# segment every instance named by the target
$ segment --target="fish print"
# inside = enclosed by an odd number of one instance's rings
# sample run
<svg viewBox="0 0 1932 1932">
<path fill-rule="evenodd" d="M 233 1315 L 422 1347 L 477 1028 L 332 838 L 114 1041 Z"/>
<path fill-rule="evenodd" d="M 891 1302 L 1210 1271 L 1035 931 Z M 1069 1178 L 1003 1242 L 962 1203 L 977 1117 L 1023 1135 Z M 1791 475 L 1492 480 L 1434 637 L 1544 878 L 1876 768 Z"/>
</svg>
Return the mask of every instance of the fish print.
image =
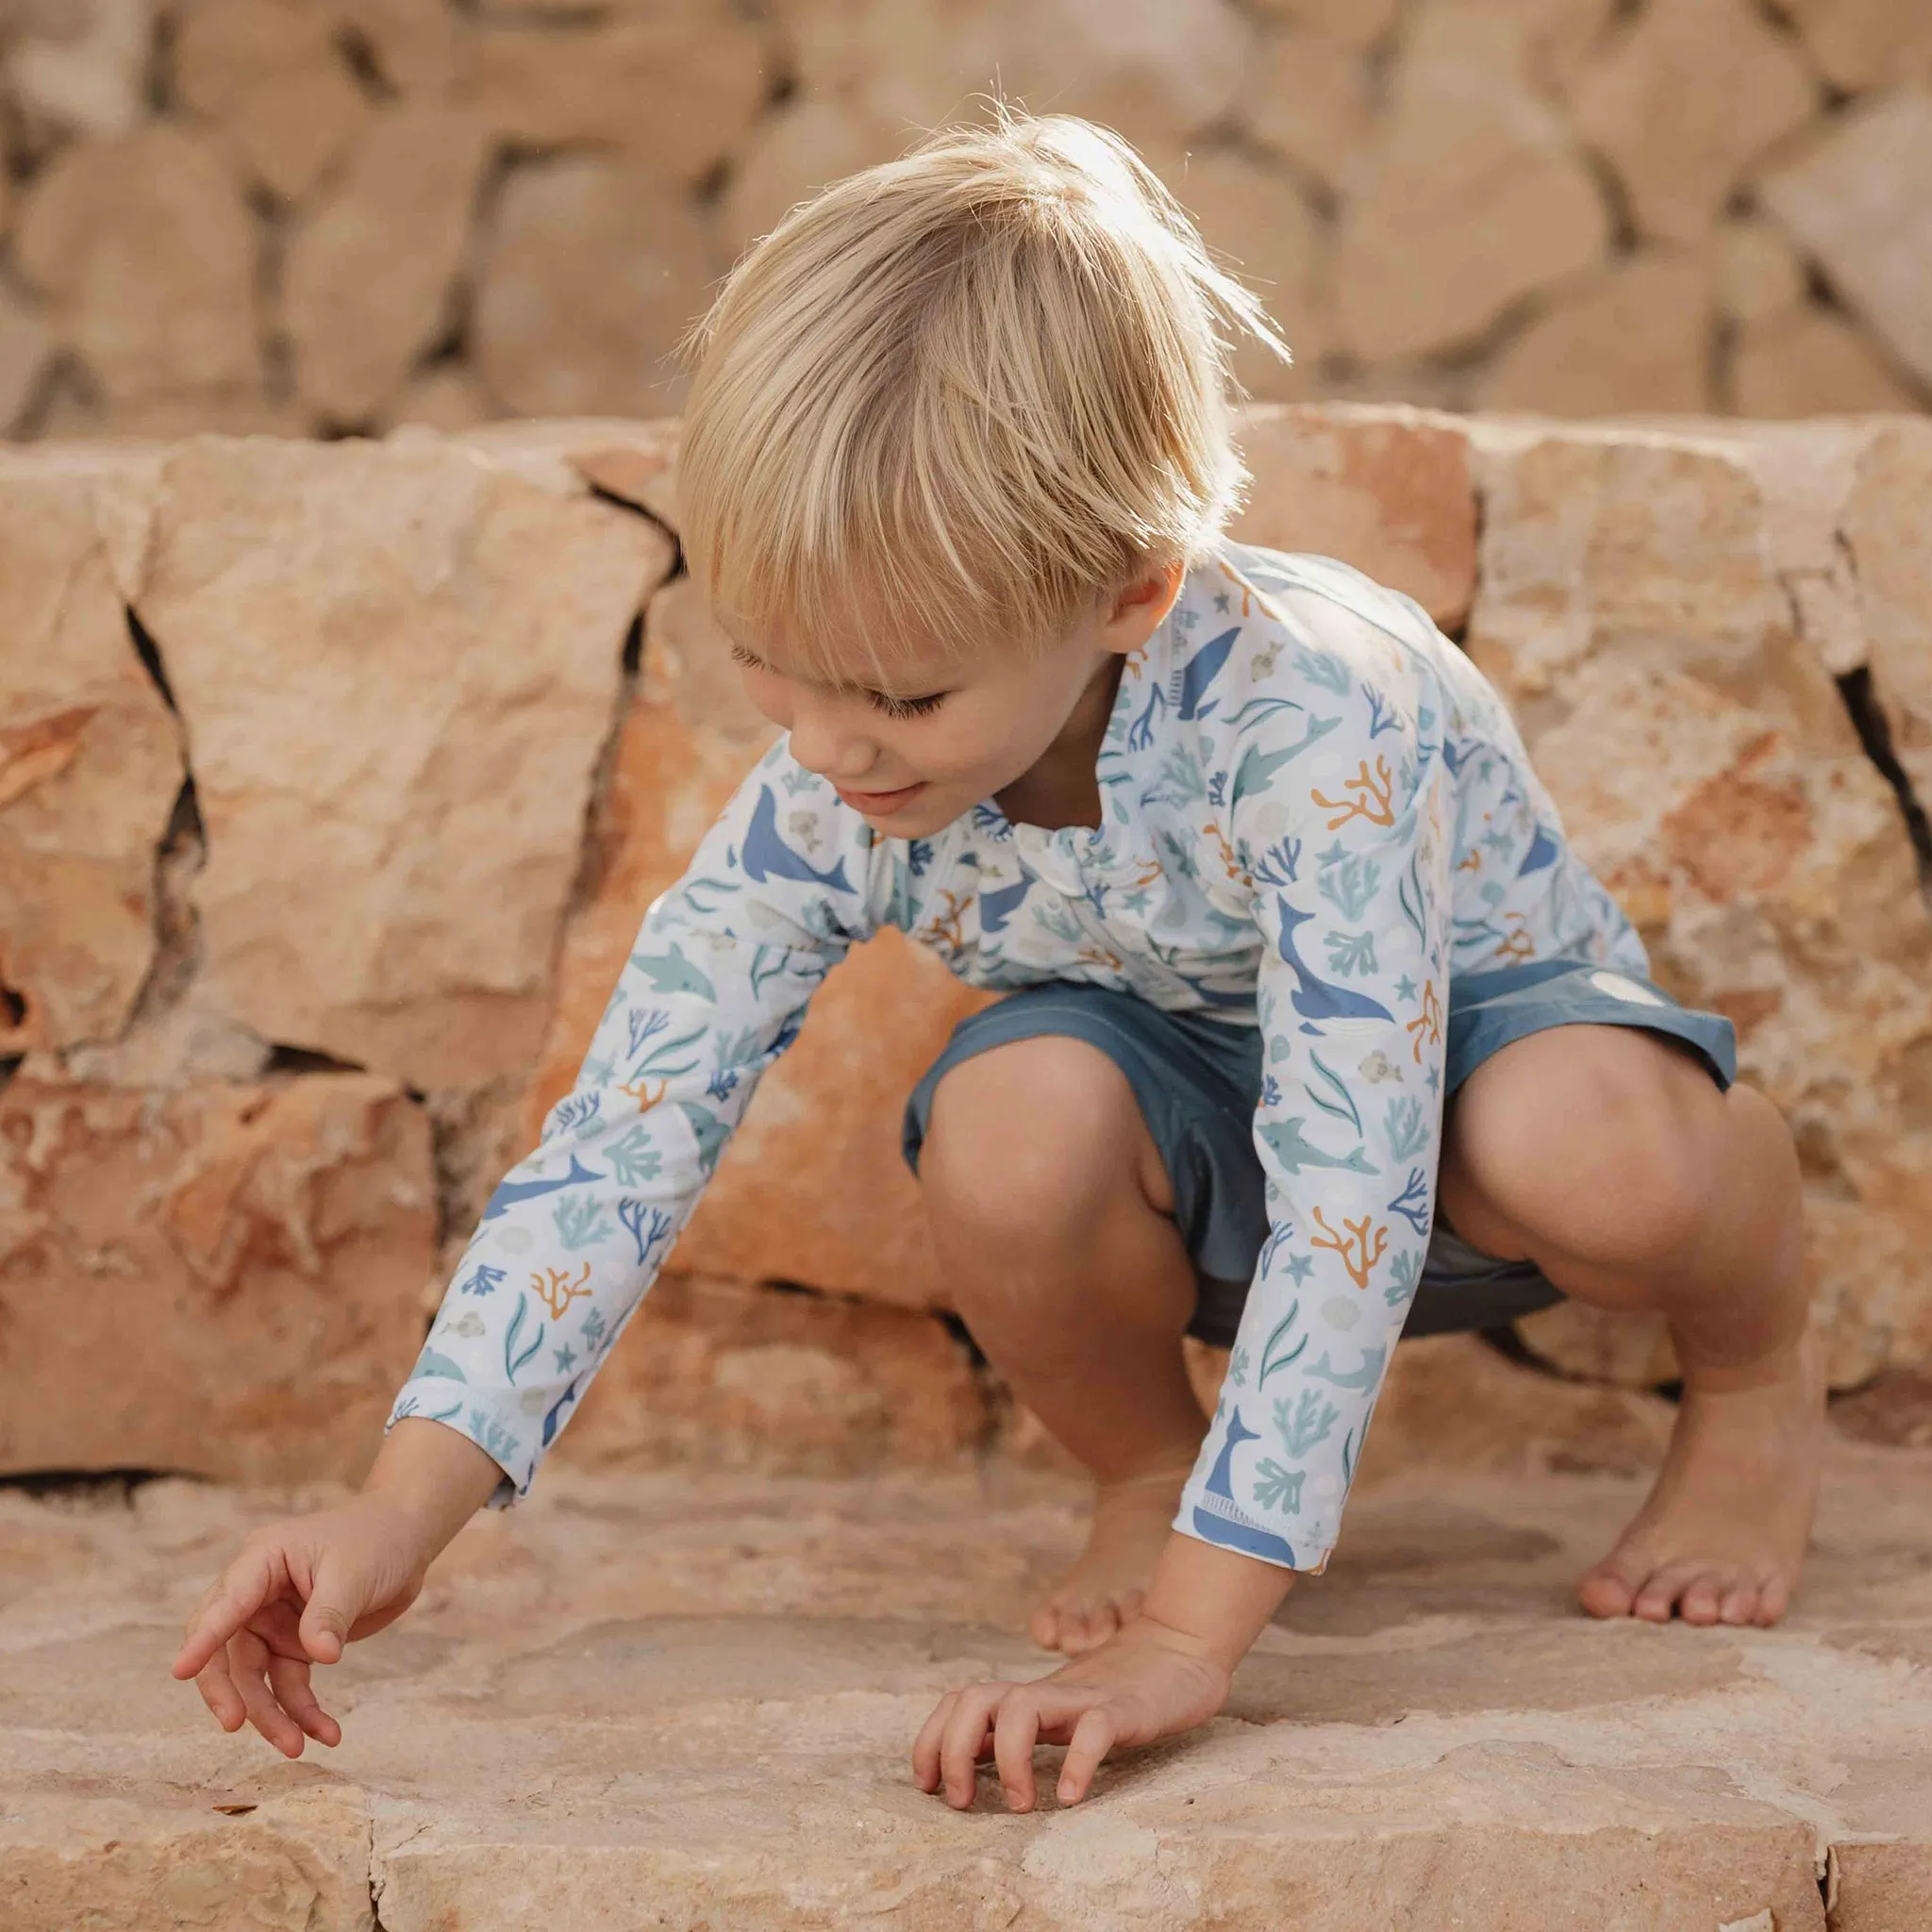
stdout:
<svg viewBox="0 0 1932 1932">
<path fill-rule="evenodd" d="M 1123 677 L 1096 761 L 1104 824 L 1054 830 L 1011 824 L 991 798 L 914 842 L 877 835 L 779 740 L 757 759 L 675 882 L 648 909 L 573 1088 L 491 1195 L 392 1414 L 428 1416 L 469 1436 L 503 1467 L 499 1504 L 521 1496 L 675 1243 L 767 1071 L 795 1039 L 814 991 L 850 946 L 889 924 L 914 937 L 968 984 L 995 991 L 1078 980 L 1254 1033 L 1262 1074 L 1253 1142 L 1269 1187 L 1273 1230 L 1257 1264 L 1235 1347 L 1266 1374 L 1267 1410 L 1242 1414 L 1225 1388 L 1172 1523 L 1175 1530 L 1289 1568 L 1320 1569 L 1334 1542 L 1362 1438 L 1424 1258 L 1434 1208 L 1450 982 L 1518 958 L 1587 960 L 1637 980 L 1651 977 L 1638 935 L 1572 847 L 1507 711 L 1475 667 L 1410 601 L 1334 560 L 1224 541 L 1191 571 L 1131 677 Z M 1324 776 L 1309 779 L 1304 754 L 1319 743 Z"/>
</svg>

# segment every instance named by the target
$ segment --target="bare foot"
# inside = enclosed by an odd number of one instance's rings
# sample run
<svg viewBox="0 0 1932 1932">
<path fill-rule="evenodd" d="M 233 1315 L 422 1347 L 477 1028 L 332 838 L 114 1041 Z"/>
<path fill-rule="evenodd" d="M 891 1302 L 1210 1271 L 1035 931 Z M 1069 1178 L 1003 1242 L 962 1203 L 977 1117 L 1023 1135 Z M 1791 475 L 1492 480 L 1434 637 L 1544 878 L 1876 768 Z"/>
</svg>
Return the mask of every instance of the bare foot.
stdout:
<svg viewBox="0 0 1932 1932">
<path fill-rule="evenodd" d="M 1824 1434 L 1824 1381 L 1822 1343 L 1811 1331 L 1763 1381 L 1748 1387 L 1687 1387 L 1663 1466 L 1649 1497 L 1609 1554 L 1581 1579 L 1578 1594 L 1584 1609 L 1599 1617 L 1633 1616 L 1666 1623 L 1674 1612 L 1692 1624 L 1772 1625 L 1782 1616 L 1802 1564 L 1816 1503 Z"/>
<path fill-rule="evenodd" d="M 1192 1467 L 1192 1461 L 1109 1484 L 1097 1483 L 1086 1549 L 1028 1621 L 1029 1633 L 1041 1646 L 1075 1656 L 1102 1644 L 1137 1613 Z"/>
</svg>

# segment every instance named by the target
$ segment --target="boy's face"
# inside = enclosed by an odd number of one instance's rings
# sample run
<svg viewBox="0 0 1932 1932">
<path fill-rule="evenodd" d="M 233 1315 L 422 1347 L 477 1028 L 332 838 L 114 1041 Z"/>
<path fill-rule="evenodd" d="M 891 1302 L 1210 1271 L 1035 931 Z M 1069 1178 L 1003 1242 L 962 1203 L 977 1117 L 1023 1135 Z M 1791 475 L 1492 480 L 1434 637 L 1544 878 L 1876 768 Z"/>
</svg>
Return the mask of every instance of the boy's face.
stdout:
<svg viewBox="0 0 1932 1932">
<path fill-rule="evenodd" d="M 1044 652 L 1024 652 L 996 641 L 965 656 L 908 644 L 878 653 L 889 683 L 862 648 L 855 648 L 848 672 L 839 682 L 825 681 L 822 663 L 808 675 L 780 635 L 751 641 L 733 636 L 733 649 L 750 699 L 763 714 L 790 733 L 791 757 L 824 778 L 880 833 L 906 840 L 929 836 L 1036 768 L 1066 732 L 1082 698 L 1112 658 L 1141 648 L 1171 608 L 1184 575 L 1177 565 L 1145 575 Z"/>
</svg>

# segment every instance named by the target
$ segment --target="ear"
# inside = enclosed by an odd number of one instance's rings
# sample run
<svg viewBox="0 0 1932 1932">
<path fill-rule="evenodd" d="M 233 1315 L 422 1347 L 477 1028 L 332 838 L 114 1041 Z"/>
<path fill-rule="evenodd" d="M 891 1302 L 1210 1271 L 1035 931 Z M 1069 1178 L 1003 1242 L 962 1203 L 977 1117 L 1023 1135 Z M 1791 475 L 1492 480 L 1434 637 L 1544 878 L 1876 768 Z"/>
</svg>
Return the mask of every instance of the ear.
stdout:
<svg viewBox="0 0 1932 1932">
<path fill-rule="evenodd" d="M 1107 649 L 1123 653 L 1140 649 L 1171 611 L 1185 580 L 1185 566 L 1178 561 L 1147 568 L 1136 575 L 1117 594 L 1103 620 L 1100 639 Z"/>
</svg>

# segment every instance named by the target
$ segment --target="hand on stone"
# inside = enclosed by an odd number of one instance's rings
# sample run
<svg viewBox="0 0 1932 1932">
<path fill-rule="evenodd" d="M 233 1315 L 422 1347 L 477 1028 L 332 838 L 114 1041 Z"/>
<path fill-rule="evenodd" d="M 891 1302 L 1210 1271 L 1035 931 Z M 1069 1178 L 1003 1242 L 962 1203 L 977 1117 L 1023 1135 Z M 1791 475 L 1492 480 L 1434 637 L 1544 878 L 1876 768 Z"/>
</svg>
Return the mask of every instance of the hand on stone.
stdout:
<svg viewBox="0 0 1932 1932">
<path fill-rule="evenodd" d="M 1088 1793 L 1100 1762 L 1110 1749 L 1138 1745 L 1202 1724 L 1221 1708 L 1229 1691 L 1230 1672 L 1204 1642 L 1143 1614 L 1135 1617 L 1101 1644 L 1038 1681 L 987 1681 L 947 1693 L 923 1726 L 911 1752 L 914 1779 L 928 1793 L 941 1789 L 954 1808 L 969 1809 L 974 1801 L 977 1763 L 993 1757 L 1010 1811 L 1030 1811 L 1036 1797 L 1033 1755 L 1036 1742 L 1068 1745 L 1056 1790 L 1061 1803 L 1075 1803 Z"/>
<path fill-rule="evenodd" d="M 194 1676 L 202 1698 L 225 1731 L 233 1733 L 249 1720 L 268 1741 L 291 1759 L 303 1754 L 305 1735 L 331 1747 L 341 1740 L 341 1726 L 320 1705 L 310 1683 L 310 1666 L 339 1661 L 345 1644 L 375 1633 L 400 1616 L 418 1596 L 431 1552 L 415 1519 L 381 1494 L 362 1494 L 342 1507 L 258 1529 L 208 1591 L 188 1624 L 172 1674 L 177 1680 Z"/>
</svg>

